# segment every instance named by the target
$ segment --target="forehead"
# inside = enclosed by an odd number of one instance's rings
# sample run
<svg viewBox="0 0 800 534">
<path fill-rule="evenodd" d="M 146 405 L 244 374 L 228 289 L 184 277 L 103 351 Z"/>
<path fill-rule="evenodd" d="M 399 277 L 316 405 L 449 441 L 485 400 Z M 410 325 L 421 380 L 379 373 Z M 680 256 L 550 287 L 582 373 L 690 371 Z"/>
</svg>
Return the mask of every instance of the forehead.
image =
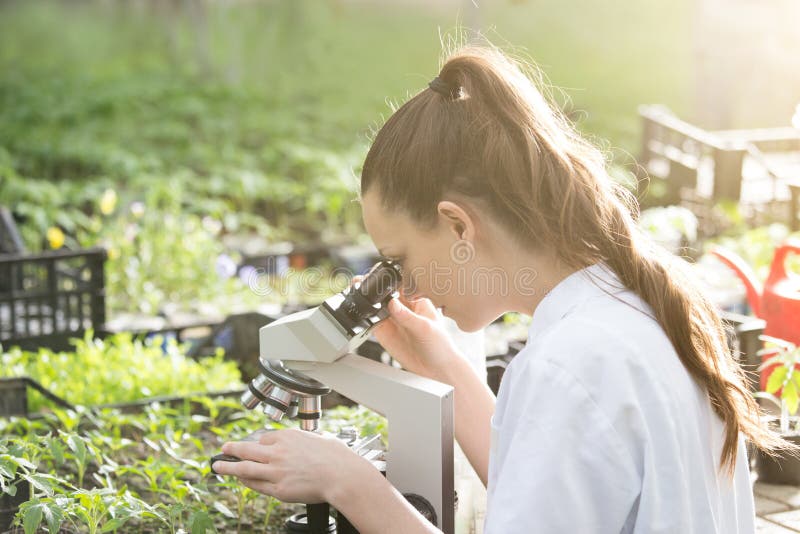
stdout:
<svg viewBox="0 0 800 534">
<path fill-rule="evenodd" d="M 379 193 L 371 190 L 362 196 L 362 217 L 366 229 L 376 247 L 380 249 L 388 248 L 399 245 L 414 229 L 409 218 L 400 213 L 384 208 Z"/>
</svg>

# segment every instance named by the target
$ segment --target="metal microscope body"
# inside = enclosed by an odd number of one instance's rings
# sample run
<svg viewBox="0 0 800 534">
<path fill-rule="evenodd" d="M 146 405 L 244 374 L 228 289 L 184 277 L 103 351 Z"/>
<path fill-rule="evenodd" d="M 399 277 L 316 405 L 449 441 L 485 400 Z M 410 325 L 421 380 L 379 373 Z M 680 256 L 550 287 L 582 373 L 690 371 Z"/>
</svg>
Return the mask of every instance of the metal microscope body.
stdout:
<svg viewBox="0 0 800 534">
<path fill-rule="evenodd" d="M 453 387 L 353 354 L 354 350 L 367 339 L 373 327 L 388 315 L 386 306 L 396 286 L 380 289 L 377 284 L 378 272 L 386 269 L 390 262 L 381 262 L 375 266 L 361 283 L 362 292 L 369 295 L 370 303 L 361 302 L 361 294 L 356 295 L 357 305 L 353 305 L 354 288 L 334 296 L 318 307 L 289 315 L 261 328 L 259 334 L 261 376 L 254 380 L 242 401 L 249 408 L 254 408 L 261 400 L 269 417 L 279 420 L 283 413 L 300 418 L 304 429 L 316 431 L 320 412 L 320 396 L 332 389 L 386 417 L 388 421 L 389 449 L 386 455 L 386 477 L 405 496 L 412 495 L 426 499 L 435 513 L 435 524 L 446 534 L 454 533 L 455 508 L 453 452 L 454 448 Z"/>
</svg>

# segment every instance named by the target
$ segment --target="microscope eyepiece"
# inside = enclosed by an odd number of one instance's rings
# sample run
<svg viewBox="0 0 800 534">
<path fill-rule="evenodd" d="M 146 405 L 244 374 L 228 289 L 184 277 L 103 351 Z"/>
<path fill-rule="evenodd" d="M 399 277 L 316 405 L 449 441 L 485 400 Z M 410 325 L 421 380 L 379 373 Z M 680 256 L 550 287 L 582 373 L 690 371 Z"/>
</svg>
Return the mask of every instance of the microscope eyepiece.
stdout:
<svg viewBox="0 0 800 534">
<path fill-rule="evenodd" d="M 389 260 L 383 260 L 373 266 L 357 286 L 353 286 L 343 293 L 344 299 L 336 311 L 337 314 L 343 314 L 339 321 L 345 324 L 358 324 L 376 315 L 379 310 L 376 306 L 380 304 L 386 304 L 393 293 L 399 289 L 402 279 L 402 275 L 400 267 L 397 263 Z"/>
<path fill-rule="evenodd" d="M 355 291 L 359 293 L 366 301 L 373 305 L 382 302 L 399 288 L 402 279 L 402 275 L 400 267 L 397 263 L 389 260 L 384 260 L 374 265 L 366 275 L 359 286 Z"/>
</svg>

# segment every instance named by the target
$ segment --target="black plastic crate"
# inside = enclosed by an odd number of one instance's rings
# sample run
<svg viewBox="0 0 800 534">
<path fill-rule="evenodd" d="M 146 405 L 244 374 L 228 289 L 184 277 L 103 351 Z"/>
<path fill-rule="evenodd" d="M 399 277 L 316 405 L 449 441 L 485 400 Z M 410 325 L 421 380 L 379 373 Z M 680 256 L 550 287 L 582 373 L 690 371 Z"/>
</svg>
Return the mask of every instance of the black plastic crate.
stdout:
<svg viewBox="0 0 800 534">
<path fill-rule="evenodd" d="M 5 493 L 0 493 L 0 532 L 5 532 L 11 528 L 14 518 L 18 511 L 20 506 L 31 498 L 31 491 L 30 484 L 18 477 L 12 483 L 16 485 L 17 491 L 13 497 Z"/>
<path fill-rule="evenodd" d="M 754 392 L 760 390 L 759 367 L 762 362 L 758 352 L 765 347 L 762 336 L 767 322 L 762 319 L 730 312 L 722 312 L 723 324 L 727 327 L 728 341 L 729 346 L 746 375 L 748 388 Z"/>
<path fill-rule="evenodd" d="M 86 330 L 92 329 L 100 334 L 106 321 L 104 263 L 107 256 L 105 249 L 94 248 L 77 251 L 54 251 L 38 254 L 0 254 L 0 344 L 6 347 L 18 345 L 26 349 L 34 349 L 45 346 L 57 350 L 69 349 L 69 339 L 82 336 Z"/>
<path fill-rule="evenodd" d="M 26 376 L 21 377 L 6 377 L 0 378 L 0 417 L 29 417 L 28 404 L 28 390 L 32 389 L 37 391 L 43 396 L 59 407 L 69 409 L 74 409 L 74 406 L 62 398 L 53 393 L 36 381 Z"/>
<path fill-rule="evenodd" d="M 28 402 L 27 391 L 28 385 L 25 378 L 2 378 L 0 381 L 0 417 L 13 416 L 19 416 L 26 417 L 28 414 Z"/>
</svg>

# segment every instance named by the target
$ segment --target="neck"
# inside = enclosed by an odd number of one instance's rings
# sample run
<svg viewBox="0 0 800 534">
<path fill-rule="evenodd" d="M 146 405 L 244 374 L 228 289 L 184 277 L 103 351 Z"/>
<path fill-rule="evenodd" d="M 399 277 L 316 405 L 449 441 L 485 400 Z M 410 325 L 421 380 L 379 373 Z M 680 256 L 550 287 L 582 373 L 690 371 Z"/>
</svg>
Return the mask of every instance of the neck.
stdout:
<svg viewBox="0 0 800 534">
<path fill-rule="evenodd" d="M 509 292 L 507 297 L 503 298 L 504 307 L 509 311 L 517 312 L 527 315 L 532 315 L 537 306 L 552 289 L 568 276 L 576 272 L 575 268 L 564 264 L 554 253 L 544 254 L 518 250 L 516 253 L 505 258 L 500 262 L 508 276 L 509 282 Z"/>
</svg>

